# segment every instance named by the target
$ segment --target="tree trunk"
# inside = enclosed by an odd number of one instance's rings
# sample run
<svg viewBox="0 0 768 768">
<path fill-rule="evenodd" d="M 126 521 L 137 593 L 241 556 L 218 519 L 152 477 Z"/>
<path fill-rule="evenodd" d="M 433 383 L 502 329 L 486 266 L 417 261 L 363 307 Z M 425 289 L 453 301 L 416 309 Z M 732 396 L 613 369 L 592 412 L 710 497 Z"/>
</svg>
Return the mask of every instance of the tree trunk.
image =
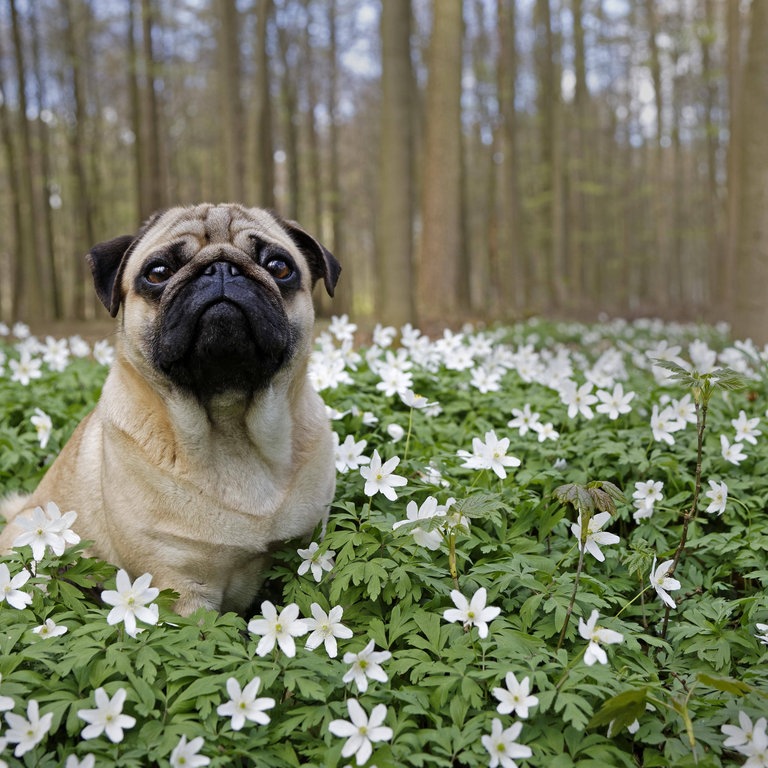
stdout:
<svg viewBox="0 0 768 768">
<path fill-rule="evenodd" d="M 329 193 L 332 250 L 343 264 L 346 257 L 342 216 L 342 200 L 339 129 L 337 112 L 339 96 L 338 77 L 339 73 L 337 31 L 338 16 L 336 0 L 330 0 L 328 6 L 329 48 L 328 52 L 329 68 L 329 84 L 328 101 L 330 158 Z M 354 282 L 354 264 L 346 262 L 346 273 L 335 294 L 332 310 L 334 314 L 349 313 L 352 308 L 352 293 Z"/>
<path fill-rule="evenodd" d="M 739 161 L 742 189 L 736 255 L 733 331 L 737 338 L 752 338 L 760 347 L 768 342 L 768 302 L 765 297 L 768 284 L 768 152 L 768 31 L 768 4 L 762 0 L 753 0 L 751 7 L 750 32 L 743 86 L 745 94 L 750 94 L 742 102 L 742 138 Z"/>
<path fill-rule="evenodd" d="M 219 32 L 219 52 L 220 56 L 218 77 L 220 101 L 219 107 L 221 116 L 220 129 L 224 176 L 221 181 L 223 193 L 227 200 L 234 202 L 242 202 L 245 198 L 245 169 L 244 160 L 245 130 L 241 89 L 241 73 L 239 29 L 242 22 L 235 0 L 218 0 Z"/>
<path fill-rule="evenodd" d="M 21 146 L 21 171 L 17 179 L 21 218 L 19 234 L 20 238 L 17 242 L 18 256 L 17 261 L 18 315 L 24 319 L 49 317 L 51 314 L 43 280 L 43 270 L 39 257 L 40 251 L 37 246 L 37 213 L 33 189 L 33 180 L 35 166 L 31 142 L 31 133 L 28 118 L 27 86 L 24 53 L 26 46 L 22 36 L 21 25 L 16 0 L 10 0 L 11 24 L 17 83 L 18 113 L 18 124 L 17 129 Z"/>
<path fill-rule="evenodd" d="M 461 0 L 432 0 L 433 26 L 428 56 L 428 82 L 426 94 L 425 121 L 426 134 L 423 150 L 423 176 L 422 227 L 418 268 L 417 295 L 417 312 L 421 322 L 455 322 L 466 308 L 460 302 L 460 282 L 467 278 L 459 273 L 463 246 L 462 193 L 461 91 L 463 24 Z"/>
<path fill-rule="evenodd" d="M 516 102 L 518 61 L 516 39 L 516 9 L 514 0 L 497 0 L 499 47 L 498 74 L 497 72 L 500 128 L 499 199 L 497 219 L 498 244 L 492 268 L 498 304 L 502 317 L 511 318 L 526 310 L 528 303 L 528 276 L 526 269 L 525 239 L 522 226 L 519 177 L 518 128 Z"/>
<path fill-rule="evenodd" d="M 255 58 L 256 141 L 255 173 L 257 182 L 257 200 L 255 201 L 258 206 L 269 208 L 275 206 L 274 173 L 274 155 L 272 131 L 272 107 L 270 89 L 270 73 L 268 49 L 268 26 L 272 11 L 272 0 L 258 0 L 257 9 L 257 29 L 255 45 Z"/>
<path fill-rule="evenodd" d="M 48 128 L 43 114 L 47 107 L 47 100 L 45 90 L 45 79 L 42 73 L 39 29 L 36 14 L 39 9 L 32 3 L 29 9 L 30 14 L 32 65 L 37 105 L 36 136 L 40 161 L 41 180 L 38 207 L 40 214 L 41 251 L 42 261 L 45 266 L 46 279 L 53 318 L 62 318 L 62 299 L 60 282 L 58 278 L 55 259 L 53 220 L 50 202 L 53 191 Z"/>
<path fill-rule="evenodd" d="M 743 98 L 742 25 L 740 0 L 728 0 L 726 25 L 727 31 L 727 80 L 728 84 L 729 136 L 727 155 L 726 237 L 724 258 L 720 260 L 717 275 L 717 282 L 720 287 L 720 308 L 727 308 L 732 306 L 734 298 L 734 282 L 742 193 L 740 171 L 740 151 L 743 141 L 743 125 L 742 104 Z"/>
<path fill-rule="evenodd" d="M 413 79 L 410 44 L 411 24 L 411 0 L 387 0 L 382 4 L 381 27 L 382 49 L 382 94 L 379 172 L 379 214 L 376 220 L 377 318 L 382 323 L 400 326 L 414 320 L 412 240 L 413 195 L 412 182 L 412 88 Z"/>
<path fill-rule="evenodd" d="M 20 296 L 25 284 L 21 255 L 21 244 L 24 240 L 22 208 L 17 181 L 20 175 L 17 152 L 14 140 L 12 123 L 5 86 L 6 75 L 4 71 L 5 58 L 0 47 L 0 135 L 2 140 L 9 183 L 7 184 L 8 204 L 11 212 L 12 238 L 4 245 L 8 250 L 10 273 L 10 279 L 0 284 L 0 307 L 3 311 L 0 319 L 10 320 L 18 316 Z"/>
<path fill-rule="evenodd" d="M 144 119 L 144 141 L 146 166 L 144 176 L 147 185 L 142 196 L 142 218 L 145 218 L 153 212 L 164 207 L 166 203 L 165 167 L 161 149 L 160 112 L 157 98 L 155 76 L 155 61 L 153 41 L 154 13 L 153 0 L 141 0 L 144 83 L 143 93 L 144 103 L 141 112 Z"/>
</svg>

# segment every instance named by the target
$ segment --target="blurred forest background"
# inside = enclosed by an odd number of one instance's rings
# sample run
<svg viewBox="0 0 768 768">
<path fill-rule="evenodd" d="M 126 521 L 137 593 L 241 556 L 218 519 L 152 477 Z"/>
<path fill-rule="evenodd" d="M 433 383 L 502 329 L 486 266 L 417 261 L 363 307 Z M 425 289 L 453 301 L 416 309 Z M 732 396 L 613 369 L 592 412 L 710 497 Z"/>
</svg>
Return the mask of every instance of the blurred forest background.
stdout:
<svg viewBox="0 0 768 768">
<path fill-rule="evenodd" d="M 508 320 L 535 314 L 591 319 L 600 314 L 733 321 L 735 333 L 768 342 L 768 0 L 263 0 L 0 0 L 0 319 L 51 320 L 107 316 L 94 295 L 83 255 L 95 242 L 134 231 L 153 210 L 178 203 L 236 201 L 273 208 L 301 223 L 339 257 L 345 269 L 331 311 L 388 323 L 455 324 L 464 319 Z"/>
</svg>

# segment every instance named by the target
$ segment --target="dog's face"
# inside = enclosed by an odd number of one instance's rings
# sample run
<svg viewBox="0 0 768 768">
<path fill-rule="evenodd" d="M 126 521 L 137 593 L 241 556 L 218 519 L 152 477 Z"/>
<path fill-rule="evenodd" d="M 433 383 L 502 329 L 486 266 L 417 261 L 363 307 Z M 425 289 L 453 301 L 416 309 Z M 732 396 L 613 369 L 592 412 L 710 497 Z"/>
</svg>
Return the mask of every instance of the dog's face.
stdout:
<svg viewBox="0 0 768 768">
<path fill-rule="evenodd" d="M 87 257 L 94 276 L 97 293 L 114 317 L 123 306 L 122 334 L 127 354 L 177 386 L 203 399 L 228 391 L 250 393 L 267 385 L 280 370 L 290 366 L 294 358 L 306 356 L 314 317 L 310 290 L 320 278 L 331 296 L 341 269 L 332 255 L 298 226 L 281 220 L 263 209 L 247 209 L 238 205 L 203 205 L 171 209 L 154 216 L 137 235 L 122 237 L 94 247 Z"/>
</svg>

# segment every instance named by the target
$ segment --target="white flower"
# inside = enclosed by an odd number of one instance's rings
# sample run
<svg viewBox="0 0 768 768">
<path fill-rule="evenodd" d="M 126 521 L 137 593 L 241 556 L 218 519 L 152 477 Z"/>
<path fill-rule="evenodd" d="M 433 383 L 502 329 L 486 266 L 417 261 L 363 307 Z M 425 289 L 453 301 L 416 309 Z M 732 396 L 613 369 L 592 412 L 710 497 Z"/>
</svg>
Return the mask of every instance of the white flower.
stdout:
<svg viewBox="0 0 768 768">
<path fill-rule="evenodd" d="M 559 432 L 557 432 L 551 422 L 545 423 L 537 423 L 532 426 L 532 430 L 537 433 L 539 443 L 543 442 L 548 439 L 551 440 L 557 440 L 559 437 Z"/>
<path fill-rule="evenodd" d="M 203 737 L 197 737 L 188 742 L 186 736 L 182 735 L 181 739 L 170 755 L 170 762 L 171 768 L 201 768 L 210 764 L 210 758 L 199 754 L 199 752 L 204 745 L 204 741 Z"/>
<path fill-rule="evenodd" d="M 456 608 L 446 609 L 443 613 L 443 618 L 449 622 L 461 622 L 467 630 L 473 626 L 477 626 L 480 638 L 486 638 L 488 634 L 488 623 L 497 617 L 502 609 L 492 606 L 486 606 L 487 593 L 485 587 L 480 587 L 469 601 L 460 591 L 453 589 L 450 594 L 452 600 Z"/>
<path fill-rule="evenodd" d="M 275 606 L 269 601 L 264 601 L 261 605 L 262 619 L 252 619 L 248 625 L 248 631 L 253 634 L 261 636 L 256 650 L 257 656 L 263 656 L 272 651 L 276 643 L 287 657 L 295 657 L 295 644 L 294 637 L 302 636 L 307 633 L 308 629 L 304 620 L 299 618 L 299 606 L 294 603 L 285 606 L 279 615 Z"/>
<path fill-rule="evenodd" d="M 123 730 L 132 728 L 137 721 L 132 716 L 121 714 L 127 694 L 126 688 L 118 688 L 111 700 L 103 687 L 98 687 L 94 693 L 96 708 L 79 710 L 77 714 L 83 720 L 89 724 L 81 731 L 81 738 L 86 740 L 99 737 L 102 733 L 106 733 L 107 738 L 114 743 L 120 743 L 124 736 Z"/>
<path fill-rule="evenodd" d="M 405 434 L 405 429 L 398 424 L 394 423 L 387 425 L 386 430 L 393 443 L 397 442 L 403 438 Z"/>
<path fill-rule="evenodd" d="M 74 335 L 69 338 L 69 346 L 71 354 L 79 358 L 87 357 L 90 353 L 90 346 L 80 335 Z"/>
<path fill-rule="evenodd" d="M 15 705 L 13 698 L 9 696 L 0 696 L 0 712 L 4 712 L 13 709 Z M 2 683 L 2 674 L 0 674 L 0 683 Z"/>
<path fill-rule="evenodd" d="M 391 658 L 391 653 L 387 651 L 374 651 L 375 645 L 373 639 L 358 653 L 346 652 L 343 657 L 344 663 L 351 666 L 342 678 L 344 683 L 355 682 L 359 692 L 363 693 L 367 691 L 369 678 L 379 682 L 387 682 L 388 676 L 380 665 Z"/>
<path fill-rule="evenodd" d="M 48 502 L 45 512 L 41 507 L 35 507 L 30 516 L 17 516 L 14 521 L 24 531 L 13 540 L 13 548 L 31 546 L 33 559 L 38 562 L 43 558 L 47 546 L 55 555 L 60 556 L 64 553 L 67 544 L 76 544 L 80 541 L 80 537 L 70 529 L 78 515 L 73 510 L 62 515 L 57 505 L 53 502 Z"/>
<path fill-rule="evenodd" d="M 617 419 L 620 414 L 625 414 L 631 412 L 632 408 L 629 404 L 635 396 L 635 392 L 629 392 L 625 394 L 621 383 L 617 383 L 611 393 L 604 390 L 597 390 L 596 395 L 601 402 L 596 408 L 597 412 L 606 414 L 612 420 Z"/>
<path fill-rule="evenodd" d="M 340 316 L 334 316 L 331 318 L 328 330 L 339 341 L 354 341 L 354 333 L 357 331 L 357 325 L 349 321 L 347 313 Z"/>
<path fill-rule="evenodd" d="M 540 419 L 540 413 L 532 412 L 530 403 L 526 403 L 522 409 L 513 408 L 512 411 L 514 418 L 507 422 L 508 428 L 518 428 L 520 436 L 525 436 L 529 430 L 534 430 Z"/>
<path fill-rule="evenodd" d="M 53 426 L 50 416 L 39 408 L 34 408 L 34 415 L 29 418 L 36 430 L 41 450 L 45 449 L 49 441 Z"/>
<path fill-rule="evenodd" d="M 323 642 L 329 657 L 337 657 L 337 647 L 336 638 L 349 639 L 354 635 L 351 630 L 341 623 L 343 608 L 339 606 L 332 607 L 328 614 L 322 609 L 318 603 L 313 602 L 310 607 L 313 618 L 304 620 L 306 627 L 311 633 L 304 647 L 312 651 Z"/>
<path fill-rule="evenodd" d="M 32 379 L 39 379 L 42 375 L 41 367 L 42 361 L 36 358 L 32 358 L 28 350 L 23 350 L 18 361 L 14 359 L 9 360 L 9 366 L 12 372 L 11 381 L 19 382 L 22 386 L 28 386 Z"/>
<path fill-rule="evenodd" d="M 725 435 L 720 435 L 721 451 L 722 456 L 725 460 L 738 466 L 740 462 L 746 459 L 747 455 L 743 451 L 743 444 L 739 442 L 731 444 Z"/>
<path fill-rule="evenodd" d="M 508 714 L 513 713 L 523 719 L 527 718 L 529 708 L 538 705 L 538 698 L 530 695 L 530 677 L 525 677 L 518 683 L 514 672 L 507 672 L 505 679 L 506 688 L 497 687 L 492 690 L 492 694 L 500 702 L 496 710 L 501 714 Z"/>
<path fill-rule="evenodd" d="M 650 481 L 637 481 L 635 484 L 635 491 L 633 492 L 634 504 L 637 510 L 634 514 L 634 518 L 636 522 L 644 518 L 649 518 L 652 516 L 655 502 L 663 500 L 662 490 L 664 485 L 663 481 Z"/>
<path fill-rule="evenodd" d="M 50 370 L 57 372 L 61 372 L 65 370 L 67 366 L 69 358 L 69 349 L 66 339 L 56 339 L 47 335 L 45 345 L 41 348 L 43 360 L 48 366 Z"/>
<path fill-rule="evenodd" d="M 672 445 L 676 442 L 672 434 L 683 428 L 684 424 L 680 422 L 672 408 L 668 406 L 661 411 L 659 411 L 658 405 L 654 404 L 652 408 L 652 412 L 650 424 L 654 440 L 667 443 L 668 445 Z"/>
<path fill-rule="evenodd" d="M 397 365 L 382 364 L 378 367 L 377 372 L 381 379 L 376 385 L 376 388 L 381 391 L 388 397 L 395 395 L 399 395 L 409 389 L 413 386 L 413 380 L 411 372 L 403 369 Z"/>
<path fill-rule="evenodd" d="M 754 445 L 757 443 L 757 437 L 763 433 L 756 428 L 760 421 L 758 417 L 749 419 L 744 410 L 740 410 L 738 418 L 730 421 L 736 432 L 735 442 L 748 442 Z"/>
<path fill-rule="evenodd" d="M 481 736 L 481 742 L 490 755 L 489 768 L 495 768 L 499 766 L 503 768 L 517 768 L 516 759 L 532 757 L 532 750 L 527 746 L 516 743 L 522 729 L 522 723 L 516 723 L 504 730 L 501 721 L 497 718 L 493 718 L 491 734 Z"/>
<path fill-rule="evenodd" d="M 315 581 L 319 583 L 322 579 L 323 571 L 331 571 L 335 564 L 334 558 L 337 553 L 333 550 L 319 551 L 319 544 L 312 541 L 307 549 L 298 549 L 297 552 L 303 560 L 297 571 L 298 575 L 303 575 L 311 570 L 312 575 Z"/>
<path fill-rule="evenodd" d="M 270 723 L 270 718 L 264 711 L 275 707 L 275 699 L 268 697 L 256 698 L 261 684 L 260 678 L 256 676 L 241 690 L 239 683 L 234 677 L 228 678 L 226 685 L 227 692 L 231 700 L 217 707 L 217 714 L 226 717 L 231 717 L 231 726 L 233 730 L 238 731 L 242 729 L 247 719 L 262 725 Z"/>
<path fill-rule="evenodd" d="M 592 610 L 588 621 L 584 622 L 583 618 L 579 618 L 579 633 L 582 638 L 589 641 L 584 657 L 584 663 L 591 667 L 595 662 L 607 665 L 607 654 L 600 644 L 615 644 L 623 641 L 623 635 L 613 630 L 597 626 L 599 615 L 598 610 Z"/>
<path fill-rule="evenodd" d="M 755 732 L 766 728 L 766 718 L 763 717 L 758 719 L 753 726 L 751 719 L 745 712 L 739 711 L 739 726 L 736 726 L 728 724 L 721 726 L 721 732 L 728 737 L 723 743 L 723 747 L 733 747 L 738 749 L 752 741 Z"/>
<path fill-rule="evenodd" d="M 13 607 L 20 610 L 32 602 L 32 596 L 19 590 L 29 580 L 31 573 L 26 570 L 22 570 L 12 578 L 7 564 L 0 562 L 0 604 L 4 601 Z"/>
<path fill-rule="evenodd" d="M 763 633 L 762 635 L 758 634 L 756 637 L 762 644 L 768 645 L 768 624 L 757 623 L 756 627 L 758 631 Z"/>
<path fill-rule="evenodd" d="M 591 382 L 587 382 L 580 387 L 572 380 L 568 379 L 563 382 L 560 389 L 560 395 L 562 403 L 568 406 L 568 418 L 573 419 L 580 413 L 586 419 L 592 419 L 594 415 L 590 406 L 599 401 L 591 392 L 593 386 Z"/>
<path fill-rule="evenodd" d="M 100 364 L 108 367 L 111 366 L 115 358 L 115 350 L 109 343 L 107 340 L 100 340 L 94 344 L 93 351 L 93 358 Z"/>
<path fill-rule="evenodd" d="M 475 469 L 491 469 L 500 478 L 504 480 L 507 476 L 506 467 L 518 467 L 521 463 L 520 459 L 513 456 L 507 456 L 506 452 L 510 443 L 509 438 L 498 439 L 494 430 L 485 433 L 485 443 L 478 438 L 473 438 L 472 444 L 473 448 L 472 454 L 465 450 L 458 450 L 457 455 L 465 460 L 463 467 Z"/>
<path fill-rule="evenodd" d="M 607 512 L 601 512 L 593 515 L 589 520 L 588 526 L 583 548 L 601 562 L 605 561 L 605 557 L 598 545 L 610 545 L 620 542 L 620 537 L 614 534 L 600 530 L 610 519 L 611 515 Z M 579 550 L 582 551 L 582 515 L 580 514 L 579 521 L 572 524 L 571 529 L 573 535 L 577 538 Z"/>
<path fill-rule="evenodd" d="M 400 462 L 400 458 L 396 456 L 383 463 L 376 449 L 374 451 L 369 466 L 360 468 L 359 472 L 366 481 L 364 491 L 367 496 L 373 496 L 377 493 L 381 493 L 392 502 L 398 498 L 395 488 L 407 485 L 407 478 L 394 474 L 394 470 Z"/>
<path fill-rule="evenodd" d="M 696 425 L 697 421 L 696 408 L 690 393 L 678 400 L 672 399 L 669 407 L 683 429 L 686 424 Z"/>
<path fill-rule="evenodd" d="M 81 760 L 75 755 L 68 755 L 64 768 L 95 768 L 95 756 L 89 752 Z"/>
<path fill-rule="evenodd" d="M 425 397 L 419 394 L 414 393 L 413 390 L 408 389 L 399 393 L 399 395 L 402 401 L 408 407 L 416 409 L 422 409 L 436 406 L 438 402 L 431 402 Z"/>
<path fill-rule="evenodd" d="M 709 479 L 710 490 L 705 494 L 711 501 L 705 511 L 711 514 L 715 513 L 722 515 L 726 507 L 728 496 L 728 488 L 725 482 L 717 482 Z"/>
<path fill-rule="evenodd" d="M 49 638 L 62 636 L 64 634 L 68 631 L 67 627 L 62 625 L 58 625 L 51 619 L 46 619 L 45 623 L 31 630 L 42 638 Z"/>
<path fill-rule="evenodd" d="M 113 625 L 123 622 L 127 633 L 134 638 L 139 631 L 136 622 L 138 620 L 151 625 L 157 624 L 159 616 L 157 605 L 151 602 L 159 596 L 159 589 L 149 586 L 152 576 L 148 573 L 143 574 L 132 583 L 128 574 L 125 570 L 119 569 L 116 576 L 116 590 L 109 590 L 102 592 L 102 600 L 109 605 L 114 606 L 107 617 L 107 624 Z"/>
<path fill-rule="evenodd" d="M 335 448 L 335 462 L 337 470 L 342 473 L 346 473 L 350 470 L 358 470 L 362 464 L 366 464 L 370 462 L 370 458 L 362 454 L 367 444 L 367 440 L 361 440 L 356 442 L 352 435 L 347 435 L 343 443 L 339 444 L 339 437 L 334 433 L 336 445 Z"/>
<path fill-rule="evenodd" d="M 45 738 L 50 729 L 54 713 L 48 713 L 40 717 L 38 704 L 37 700 L 30 700 L 27 707 L 26 718 L 8 711 L 4 715 L 9 727 L 5 734 L 5 739 L 12 744 L 16 744 L 14 755 L 20 757 L 32 749 Z"/>
<path fill-rule="evenodd" d="M 331 734 L 347 739 L 342 749 L 341 755 L 345 758 L 354 755 L 358 766 L 365 764 L 372 754 L 373 748 L 373 743 L 391 740 L 393 733 L 392 729 L 383 725 L 387 714 L 387 707 L 383 704 L 376 704 L 369 717 L 356 699 L 348 699 L 347 704 L 350 721 L 335 719 L 329 723 L 329 730 Z"/>
<path fill-rule="evenodd" d="M 395 522 L 393 526 L 393 530 L 409 523 L 419 520 L 426 520 L 436 517 L 445 516 L 446 508 L 438 505 L 437 499 L 430 495 L 419 507 L 415 501 L 410 501 L 406 508 L 407 519 Z M 439 549 L 443 538 L 443 532 L 438 528 L 429 530 L 416 526 L 409 531 L 417 544 L 433 551 Z"/>
<path fill-rule="evenodd" d="M 667 591 L 677 590 L 681 588 L 681 583 L 677 580 L 669 576 L 668 573 L 674 560 L 667 560 L 656 566 L 656 557 L 654 557 L 650 578 L 651 585 L 664 603 L 671 608 L 675 608 L 676 604 Z"/>
</svg>

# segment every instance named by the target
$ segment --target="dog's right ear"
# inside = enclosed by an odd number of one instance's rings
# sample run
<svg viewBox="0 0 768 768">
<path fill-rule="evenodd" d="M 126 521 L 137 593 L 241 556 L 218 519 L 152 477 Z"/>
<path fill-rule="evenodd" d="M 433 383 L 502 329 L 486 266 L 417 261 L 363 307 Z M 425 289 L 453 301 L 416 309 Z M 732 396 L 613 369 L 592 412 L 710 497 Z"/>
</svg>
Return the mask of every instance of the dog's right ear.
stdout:
<svg viewBox="0 0 768 768">
<path fill-rule="evenodd" d="M 93 276 L 96 293 L 112 317 L 116 317 L 122 298 L 120 294 L 120 281 L 125 264 L 131 251 L 143 236 L 161 217 L 165 211 L 161 210 L 153 214 L 149 218 L 135 235 L 124 235 L 94 246 L 85 257 L 89 265 Z"/>
<path fill-rule="evenodd" d="M 120 301 L 119 280 L 122 270 L 123 259 L 137 239 L 137 235 L 123 235 L 103 243 L 95 245 L 85 257 L 92 272 L 96 292 L 100 300 L 109 311 L 112 317 L 116 317 L 119 307 Z"/>
</svg>

